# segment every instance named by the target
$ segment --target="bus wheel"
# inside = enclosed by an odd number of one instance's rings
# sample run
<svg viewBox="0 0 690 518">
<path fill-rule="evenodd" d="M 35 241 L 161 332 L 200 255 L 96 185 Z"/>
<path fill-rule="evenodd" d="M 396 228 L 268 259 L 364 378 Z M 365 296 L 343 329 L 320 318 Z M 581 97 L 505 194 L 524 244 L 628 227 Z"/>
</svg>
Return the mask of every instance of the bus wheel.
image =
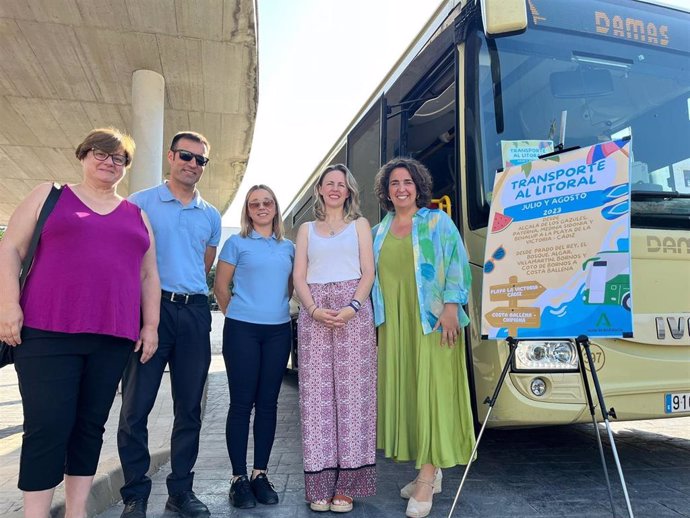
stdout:
<svg viewBox="0 0 690 518">
<path fill-rule="evenodd" d="M 625 309 L 629 311 L 631 310 L 631 306 L 630 302 L 631 298 L 630 293 L 626 293 L 623 297 L 622 302 L 622 304 Z"/>
</svg>

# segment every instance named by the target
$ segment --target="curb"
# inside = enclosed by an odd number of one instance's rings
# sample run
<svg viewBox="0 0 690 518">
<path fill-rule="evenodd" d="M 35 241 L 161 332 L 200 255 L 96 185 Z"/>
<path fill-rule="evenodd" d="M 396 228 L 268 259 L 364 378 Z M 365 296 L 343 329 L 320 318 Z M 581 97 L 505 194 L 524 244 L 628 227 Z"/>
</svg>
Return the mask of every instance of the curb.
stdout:
<svg viewBox="0 0 690 518">
<path fill-rule="evenodd" d="M 99 463 L 86 506 L 87 516 L 91 517 L 101 513 L 121 500 L 120 489 L 125 481 L 115 444 L 116 436 L 113 432 L 117 427 L 120 405 L 116 400 L 111 409 Z M 162 404 L 157 400 L 149 420 L 150 466 L 147 474 L 151 476 L 170 460 L 170 437 L 174 420 L 171 390 L 164 380 L 159 389 L 159 397 L 162 391 L 167 392 Z M 0 515 L 4 518 L 24 518 L 22 492 L 16 488 L 16 484 L 19 462 L 19 442 L 10 452 L 0 451 L 2 460 L 0 484 L 2 488 L 0 492 Z M 7 375 L 3 368 L 3 382 L 14 388 L 14 392 L 2 390 L 2 405 L 13 403 L 18 410 L 18 417 L 3 410 L 2 417 L 6 419 L 1 423 L 6 431 L 21 424 L 20 396 L 18 392 L 16 374 Z M 224 368 L 221 350 L 224 315 L 214 311 L 211 338 L 211 364 L 208 374 Z M 55 490 L 49 516 L 53 518 L 64 518 L 65 512 L 64 484 L 60 484 Z M 209 386 L 207 380 L 201 402 L 202 423 L 206 416 L 207 402 Z M 7 437 L 1 437 L 0 446 L 6 446 Z M 154 416 L 158 422 L 153 424 Z"/>
<path fill-rule="evenodd" d="M 97 474 L 94 480 L 87 503 L 86 510 L 89 517 L 97 515 L 121 500 L 120 489 L 124 484 L 124 475 L 119 462 L 113 462 L 114 466 L 104 466 L 101 473 Z M 167 463 L 170 457 L 170 449 L 155 451 L 151 455 L 150 467 L 146 475 L 151 476 L 158 471 L 163 464 Z M 65 512 L 65 503 L 64 490 L 61 486 L 55 493 L 50 514 L 50 518 L 64 518 Z M 14 517 L 11 514 L 9 518 L 20 518 L 24 515 L 20 512 Z"/>
<path fill-rule="evenodd" d="M 100 514 L 113 505 L 122 500 L 120 489 L 124 484 L 124 476 L 120 462 L 116 460 L 111 460 L 105 465 L 99 465 L 99 471 L 95 476 L 86 506 L 87 517 L 92 517 Z M 170 447 L 150 453 L 150 465 L 147 475 L 151 476 L 170 460 Z M 64 485 L 60 485 L 56 490 L 51 507 L 50 518 L 65 518 L 65 504 Z M 205 414 L 208 390 L 208 381 L 205 385 L 201 403 L 202 422 Z M 6 518 L 23 518 L 23 511 L 6 514 Z"/>
</svg>

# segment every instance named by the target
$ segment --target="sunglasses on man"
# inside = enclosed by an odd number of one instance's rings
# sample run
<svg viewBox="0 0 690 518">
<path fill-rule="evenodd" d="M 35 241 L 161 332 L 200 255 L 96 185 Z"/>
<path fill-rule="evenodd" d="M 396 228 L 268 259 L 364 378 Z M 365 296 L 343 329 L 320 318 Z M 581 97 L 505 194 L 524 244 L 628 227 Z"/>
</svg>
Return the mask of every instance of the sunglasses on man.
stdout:
<svg viewBox="0 0 690 518">
<path fill-rule="evenodd" d="M 193 159 L 195 159 L 197 166 L 203 167 L 207 165 L 210 159 L 202 155 L 196 154 L 186 150 L 180 149 L 171 149 L 172 153 L 177 153 L 180 159 L 186 162 L 189 162 Z"/>
</svg>

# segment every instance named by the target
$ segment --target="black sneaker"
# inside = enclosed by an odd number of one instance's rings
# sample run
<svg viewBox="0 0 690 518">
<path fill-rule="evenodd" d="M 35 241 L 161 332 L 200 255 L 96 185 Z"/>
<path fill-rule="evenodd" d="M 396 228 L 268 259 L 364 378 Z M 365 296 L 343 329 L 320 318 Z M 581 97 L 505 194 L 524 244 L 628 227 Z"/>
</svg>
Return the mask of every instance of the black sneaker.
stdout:
<svg viewBox="0 0 690 518">
<path fill-rule="evenodd" d="M 164 509 L 175 512 L 184 518 L 208 518 L 210 513 L 206 505 L 201 502 L 196 496 L 193 491 L 184 491 L 175 495 L 170 495 Z"/>
<path fill-rule="evenodd" d="M 279 499 L 273 485 L 269 481 L 265 473 L 259 473 L 250 483 L 253 494 L 258 502 L 265 505 L 273 505 L 278 503 Z"/>
<path fill-rule="evenodd" d="M 229 500 L 233 506 L 242 509 L 252 508 L 256 506 L 256 501 L 249 481 L 246 475 L 239 477 L 232 482 L 229 493 Z"/>
<path fill-rule="evenodd" d="M 125 506 L 120 518 L 146 518 L 147 503 L 147 499 L 136 499 L 125 503 Z"/>
</svg>

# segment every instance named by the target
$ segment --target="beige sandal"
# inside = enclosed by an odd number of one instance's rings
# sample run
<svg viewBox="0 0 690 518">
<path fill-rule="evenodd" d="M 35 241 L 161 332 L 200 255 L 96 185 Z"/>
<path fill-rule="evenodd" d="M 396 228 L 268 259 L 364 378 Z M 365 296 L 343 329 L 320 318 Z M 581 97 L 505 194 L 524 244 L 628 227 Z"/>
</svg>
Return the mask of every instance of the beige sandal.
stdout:
<svg viewBox="0 0 690 518">
<path fill-rule="evenodd" d="M 322 500 L 317 500 L 310 502 L 310 510 L 318 512 L 325 512 L 330 510 L 331 503 L 331 499 L 320 499 Z"/>
<path fill-rule="evenodd" d="M 410 482 L 406 485 L 400 490 L 400 494 L 401 498 L 408 499 L 412 496 L 414 492 L 417 480 L 416 478 Z M 433 483 L 433 494 L 441 493 L 442 489 L 442 478 L 443 478 L 441 469 L 440 468 L 436 470 L 436 472 Z"/>
<path fill-rule="evenodd" d="M 343 513 L 352 511 L 353 507 L 353 500 L 351 497 L 344 495 L 335 495 L 332 500 L 330 507 L 330 511 L 335 512 Z"/>
<path fill-rule="evenodd" d="M 429 501 L 417 501 L 414 497 L 410 497 L 406 511 L 406 516 L 409 518 L 426 518 L 430 513 L 433 502 L 433 496 L 434 480 L 425 480 L 418 477 L 416 480 L 416 484 L 422 484 L 432 488 L 432 499 Z"/>
</svg>

